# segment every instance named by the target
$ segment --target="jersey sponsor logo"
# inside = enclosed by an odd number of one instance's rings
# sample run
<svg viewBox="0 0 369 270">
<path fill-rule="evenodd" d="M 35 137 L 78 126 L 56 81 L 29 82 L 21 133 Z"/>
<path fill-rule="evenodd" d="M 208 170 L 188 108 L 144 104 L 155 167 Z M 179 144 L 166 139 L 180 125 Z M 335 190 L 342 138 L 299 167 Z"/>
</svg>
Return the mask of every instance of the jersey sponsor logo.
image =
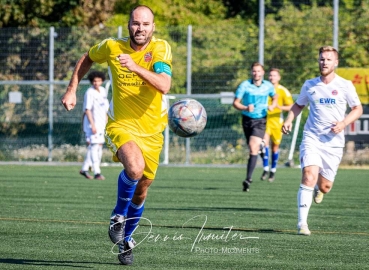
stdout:
<svg viewBox="0 0 369 270">
<path fill-rule="evenodd" d="M 152 54 L 153 53 L 149 52 L 145 54 L 144 57 L 144 61 L 146 62 L 150 62 L 152 59 Z"/>
<path fill-rule="evenodd" d="M 332 93 L 332 95 L 337 95 L 338 93 L 338 91 L 337 90 L 333 90 Z"/>
<path fill-rule="evenodd" d="M 135 73 L 134 73 L 131 71 L 125 69 L 121 69 L 122 73 L 120 73 L 118 74 L 118 78 L 123 79 L 129 78 L 128 79 L 132 78 L 136 78 L 139 76 Z"/>
<path fill-rule="evenodd" d="M 336 99 L 328 98 L 320 98 L 319 101 L 320 104 L 336 104 Z"/>
</svg>

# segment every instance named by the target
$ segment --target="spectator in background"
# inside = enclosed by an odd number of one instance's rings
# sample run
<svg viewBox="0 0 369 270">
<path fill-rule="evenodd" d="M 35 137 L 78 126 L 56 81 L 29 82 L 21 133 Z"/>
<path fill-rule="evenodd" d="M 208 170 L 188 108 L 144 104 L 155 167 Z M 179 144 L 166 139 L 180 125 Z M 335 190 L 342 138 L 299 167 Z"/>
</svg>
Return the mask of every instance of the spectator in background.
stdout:
<svg viewBox="0 0 369 270">
<path fill-rule="evenodd" d="M 261 143 L 265 133 L 267 110 L 271 111 L 277 106 L 277 96 L 274 87 L 270 82 L 263 79 L 265 73 L 263 65 L 255 61 L 251 66 L 252 79 L 244 81 L 239 85 L 236 91 L 233 106 L 242 112 L 242 125 L 249 149 L 249 158 L 247 166 L 246 177 L 243 183 L 243 191 L 248 191 L 252 182 L 252 175 L 256 165 Z M 268 97 L 272 97 L 272 104 L 268 106 Z"/>
<path fill-rule="evenodd" d="M 278 96 L 277 105 L 272 111 L 268 111 L 267 116 L 266 129 L 264 137 L 261 148 L 261 156 L 263 160 L 263 166 L 264 170 L 260 180 L 265 180 L 269 174 L 268 182 L 273 182 L 275 178 L 279 156 L 279 147 L 281 143 L 283 134 L 281 129 L 284 121 L 283 114 L 284 111 L 289 111 L 292 106 L 293 102 L 292 96 L 288 89 L 283 86 L 279 84 L 281 78 L 279 70 L 275 68 L 272 68 L 269 73 L 269 80 L 273 85 Z M 272 152 L 271 167 L 269 173 L 269 148 L 270 140 L 271 138 Z M 273 100 L 269 99 L 270 106 Z"/>
<path fill-rule="evenodd" d="M 84 102 L 83 107 L 84 111 L 83 122 L 83 132 L 84 130 L 87 146 L 87 152 L 80 174 L 89 179 L 105 180 L 105 178 L 101 173 L 100 165 L 102 156 L 102 148 L 105 141 L 104 135 L 105 131 L 105 126 L 107 122 L 107 113 L 109 106 L 106 90 L 102 85 L 105 80 L 105 76 L 103 72 L 95 71 L 89 72 L 88 78 L 92 85 L 86 92 L 84 96 Z M 91 166 L 94 173 L 94 177 L 89 175 L 88 171 Z"/>
</svg>

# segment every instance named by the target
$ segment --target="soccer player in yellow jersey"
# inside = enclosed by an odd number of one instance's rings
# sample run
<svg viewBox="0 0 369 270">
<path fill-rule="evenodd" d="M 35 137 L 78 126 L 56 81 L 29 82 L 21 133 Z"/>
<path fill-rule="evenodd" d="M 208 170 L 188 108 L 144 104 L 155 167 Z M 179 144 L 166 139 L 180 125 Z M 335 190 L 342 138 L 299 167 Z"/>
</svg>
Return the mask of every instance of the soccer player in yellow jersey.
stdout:
<svg viewBox="0 0 369 270">
<path fill-rule="evenodd" d="M 136 227 L 144 209 L 144 204 L 148 189 L 155 177 L 159 162 L 159 157 L 163 144 L 163 131 L 167 124 L 167 103 L 164 95 L 169 92 L 171 84 L 172 57 L 170 45 L 165 40 L 157 39 L 152 35 L 155 29 L 154 14 L 150 8 L 140 4 L 131 11 L 128 24 L 129 36 L 121 39 L 109 38 L 95 45 L 78 60 L 66 92 L 62 98 L 62 103 L 67 110 L 73 109 L 76 103 L 76 91 L 79 82 L 88 71 L 94 62 L 101 63 L 106 62 L 109 66 L 109 74 L 112 84 L 112 97 L 108 114 L 109 117 L 105 135 L 107 144 L 113 153 L 113 160 L 121 162 L 124 168 L 118 178 L 117 203 L 111 214 L 109 234 L 111 241 L 119 246 L 119 253 L 118 258 L 121 263 L 128 265 L 133 263 L 133 257 L 132 250 L 135 244 L 131 236 Z"/>
<path fill-rule="evenodd" d="M 279 155 L 279 147 L 281 143 L 282 139 L 282 133 L 281 129 L 283 124 L 283 111 L 289 111 L 293 104 L 292 96 L 288 89 L 283 86 L 279 84 L 281 78 L 279 70 L 275 68 L 272 68 L 269 73 L 269 80 L 274 86 L 276 93 L 278 97 L 277 106 L 273 111 L 268 111 L 267 118 L 266 129 L 263 141 L 261 155 L 263 159 L 263 164 L 264 170 L 260 180 L 264 180 L 269 176 L 268 181 L 273 183 L 275 176 Z M 269 170 L 269 148 L 270 140 L 271 138 L 272 152 L 271 167 Z M 269 100 L 270 105 L 271 104 L 272 100 Z"/>
</svg>

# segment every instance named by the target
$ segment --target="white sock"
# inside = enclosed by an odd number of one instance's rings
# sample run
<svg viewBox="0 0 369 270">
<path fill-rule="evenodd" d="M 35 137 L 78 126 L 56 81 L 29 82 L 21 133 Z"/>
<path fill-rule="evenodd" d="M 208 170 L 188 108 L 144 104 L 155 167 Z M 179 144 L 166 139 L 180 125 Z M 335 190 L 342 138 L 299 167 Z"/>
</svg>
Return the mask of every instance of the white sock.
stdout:
<svg viewBox="0 0 369 270">
<path fill-rule="evenodd" d="M 88 171 L 90 166 L 92 166 L 91 155 L 91 145 L 88 145 L 86 155 L 84 162 L 82 166 L 82 171 Z"/>
<path fill-rule="evenodd" d="M 309 187 L 302 184 L 301 183 L 297 196 L 298 217 L 298 224 L 299 228 L 302 225 L 307 225 L 307 219 L 310 207 L 312 203 L 313 197 L 313 192 L 314 188 Z"/>
<path fill-rule="evenodd" d="M 101 164 L 102 155 L 102 151 L 103 145 L 101 144 L 99 144 L 98 153 L 99 167 Z"/>
<path fill-rule="evenodd" d="M 264 171 L 269 171 L 269 166 L 265 166 L 264 169 Z"/>
<path fill-rule="evenodd" d="M 92 144 L 91 149 L 91 154 L 92 164 L 93 170 L 95 175 L 101 173 L 100 166 L 100 161 L 98 152 L 99 146 L 99 144 Z"/>
</svg>

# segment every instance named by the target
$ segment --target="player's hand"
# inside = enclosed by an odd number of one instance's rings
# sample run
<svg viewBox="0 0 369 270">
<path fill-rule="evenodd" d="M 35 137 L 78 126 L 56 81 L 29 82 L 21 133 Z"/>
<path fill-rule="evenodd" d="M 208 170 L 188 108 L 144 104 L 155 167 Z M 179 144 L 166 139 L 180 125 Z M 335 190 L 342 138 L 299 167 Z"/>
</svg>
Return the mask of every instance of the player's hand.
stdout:
<svg viewBox="0 0 369 270">
<path fill-rule="evenodd" d="M 285 122 L 282 127 L 282 132 L 285 134 L 289 134 L 292 130 L 292 123 L 288 122 Z"/>
<path fill-rule="evenodd" d="M 249 112 L 253 112 L 254 110 L 254 105 L 253 104 L 249 104 L 248 106 L 248 110 Z"/>
<path fill-rule="evenodd" d="M 116 60 L 118 60 L 121 66 L 124 67 L 128 68 L 131 71 L 133 71 L 137 64 L 135 63 L 129 54 L 121 54 L 116 57 Z"/>
<path fill-rule="evenodd" d="M 269 105 L 268 108 L 269 111 L 273 111 L 276 107 L 275 107 L 271 105 Z"/>
<path fill-rule="evenodd" d="M 336 134 L 337 134 L 343 131 L 345 127 L 345 124 L 342 120 L 342 122 L 335 122 L 333 123 L 333 127 L 331 129 L 332 132 Z"/>
<path fill-rule="evenodd" d="M 76 103 L 76 94 L 75 92 L 67 91 L 61 98 L 61 102 L 67 111 L 69 111 L 73 109 L 75 107 Z"/>
<path fill-rule="evenodd" d="M 94 123 L 93 125 L 92 123 L 91 128 L 92 134 L 96 134 L 97 132 L 97 130 Z"/>
</svg>

